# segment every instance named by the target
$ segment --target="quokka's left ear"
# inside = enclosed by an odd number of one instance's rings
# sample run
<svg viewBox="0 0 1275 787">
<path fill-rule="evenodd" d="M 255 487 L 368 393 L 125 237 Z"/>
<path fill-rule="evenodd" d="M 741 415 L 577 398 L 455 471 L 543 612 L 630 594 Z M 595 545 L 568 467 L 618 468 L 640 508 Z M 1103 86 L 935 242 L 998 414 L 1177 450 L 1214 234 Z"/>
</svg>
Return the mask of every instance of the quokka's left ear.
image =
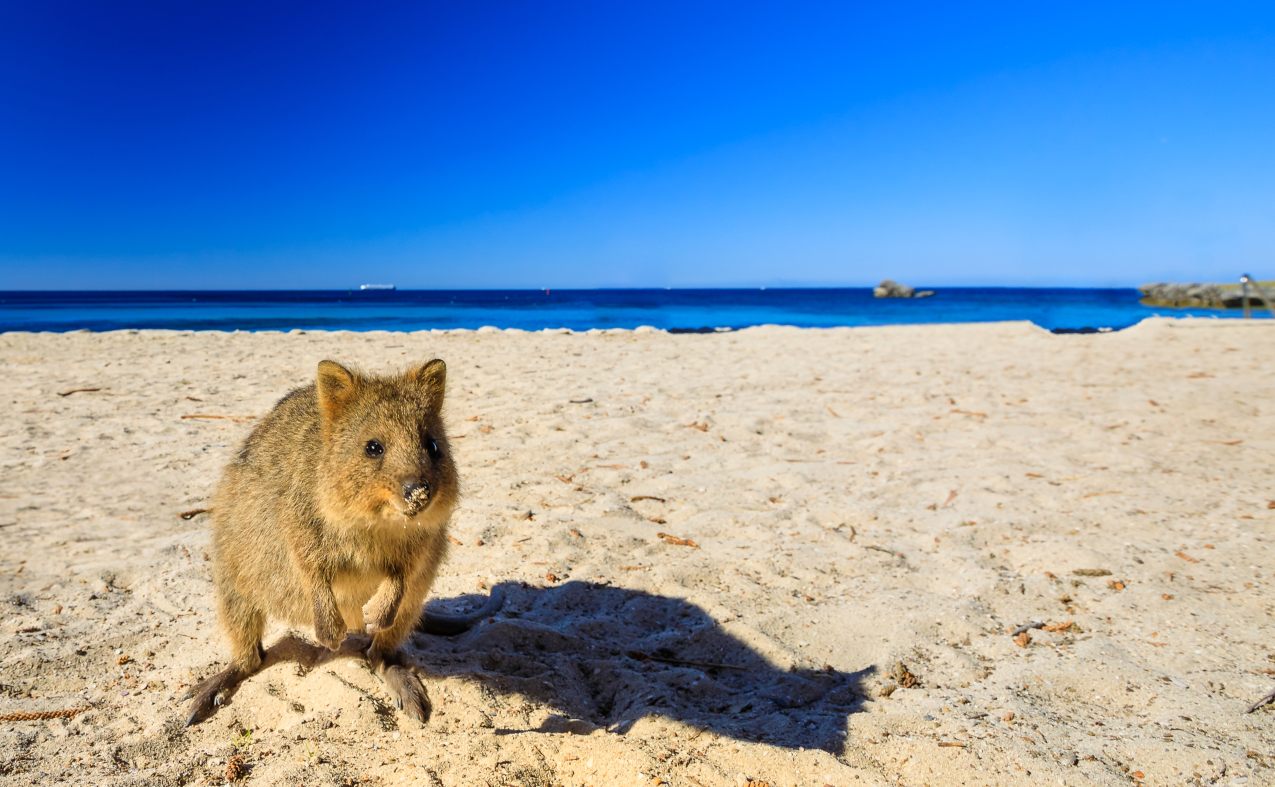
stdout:
<svg viewBox="0 0 1275 787">
<path fill-rule="evenodd" d="M 417 382 L 433 407 L 441 406 L 444 397 L 446 384 L 446 364 L 440 359 L 434 359 L 409 371 L 408 377 Z"/>
</svg>

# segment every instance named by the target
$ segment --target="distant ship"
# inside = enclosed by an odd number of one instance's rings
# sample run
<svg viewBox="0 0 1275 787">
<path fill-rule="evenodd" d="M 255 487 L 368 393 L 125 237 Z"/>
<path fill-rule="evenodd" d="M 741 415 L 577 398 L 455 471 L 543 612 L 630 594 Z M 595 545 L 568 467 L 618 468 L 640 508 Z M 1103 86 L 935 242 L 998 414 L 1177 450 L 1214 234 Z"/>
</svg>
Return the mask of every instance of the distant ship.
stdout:
<svg viewBox="0 0 1275 787">
<path fill-rule="evenodd" d="M 360 285 L 360 291 L 392 291 L 396 290 L 396 285 L 392 284 L 373 284 L 369 283 Z"/>
</svg>

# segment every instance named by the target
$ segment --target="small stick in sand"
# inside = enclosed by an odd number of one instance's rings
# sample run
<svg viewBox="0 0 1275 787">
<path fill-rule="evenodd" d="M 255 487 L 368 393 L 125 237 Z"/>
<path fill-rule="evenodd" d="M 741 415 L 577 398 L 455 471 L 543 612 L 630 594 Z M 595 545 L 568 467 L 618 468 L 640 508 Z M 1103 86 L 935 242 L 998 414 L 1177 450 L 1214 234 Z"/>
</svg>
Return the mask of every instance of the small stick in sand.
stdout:
<svg viewBox="0 0 1275 787">
<path fill-rule="evenodd" d="M 86 387 L 82 388 L 75 388 L 63 392 L 59 392 L 58 396 L 63 397 L 67 397 L 76 393 L 93 392 L 99 392 L 105 389 L 98 387 Z"/>
<path fill-rule="evenodd" d="M 569 403 L 574 404 L 581 404 L 592 403 L 594 399 L 590 398 L 573 399 L 569 400 Z"/>
<path fill-rule="evenodd" d="M 179 419 L 186 420 L 228 420 L 237 423 L 244 423 L 251 422 L 257 419 L 253 416 L 223 415 L 221 414 L 182 414 Z"/>
<path fill-rule="evenodd" d="M 1121 490 L 1106 490 L 1102 491 L 1092 492 L 1081 496 L 1081 499 L 1089 499 L 1097 497 L 1121 494 Z"/>
<path fill-rule="evenodd" d="M 1072 570 L 1072 574 L 1077 576 L 1096 577 L 1108 576 L 1111 575 L 1111 571 L 1104 568 L 1081 568 Z"/>
<path fill-rule="evenodd" d="M 57 710 L 39 711 L 23 711 L 0 714 L 0 722 L 27 721 L 34 721 L 61 718 L 70 718 L 92 709 L 90 705 L 81 707 Z"/>
<path fill-rule="evenodd" d="M 941 741 L 937 743 L 939 747 L 947 747 L 966 748 L 967 744 L 963 742 L 955 741 Z"/>
<path fill-rule="evenodd" d="M 630 498 L 630 502 L 637 502 L 646 500 L 659 502 L 663 503 L 667 502 L 665 498 L 651 495 L 637 495 Z"/>
<path fill-rule="evenodd" d="M 1029 622 L 1015 628 L 1009 632 L 1010 635 L 1015 637 L 1023 633 L 1033 629 L 1040 629 L 1045 628 L 1046 624 L 1043 622 Z"/>
<path fill-rule="evenodd" d="M 199 508 L 182 512 L 178 514 L 179 518 L 183 520 L 190 520 L 199 515 L 211 512 L 211 509 L 205 508 Z"/>
<path fill-rule="evenodd" d="M 685 546 L 698 549 L 699 545 L 694 540 L 678 537 L 674 535 L 662 532 L 658 532 L 657 537 L 672 545 Z"/>
<path fill-rule="evenodd" d="M 1275 689 L 1273 689 L 1246 709 L 1246 713 L 1252 713 L 1265 705 L 1275 702 Z"/>
<path fill-rule="evenodd" d="M 864 548 L 885 553 L 886 554 L 903 559 L 904 555 L 901 553 L 882 546 L 871 544 L 864 545 Z"/>
</svg>

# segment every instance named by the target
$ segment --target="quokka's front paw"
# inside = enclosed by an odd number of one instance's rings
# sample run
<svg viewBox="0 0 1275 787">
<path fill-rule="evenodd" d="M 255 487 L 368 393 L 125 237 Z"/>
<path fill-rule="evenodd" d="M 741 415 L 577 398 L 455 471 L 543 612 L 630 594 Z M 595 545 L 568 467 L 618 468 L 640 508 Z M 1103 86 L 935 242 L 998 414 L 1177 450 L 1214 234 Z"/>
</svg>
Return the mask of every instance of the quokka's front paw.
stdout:
<svg viewBox="0 0 1275 787">
<path fill-rule="evenodd" d="M 316 638 L 319 642 L 330 650 L 335 651 L 339 649 L 345 637 L 346 629 L 344 621 L 335 606 L 327 607 L 316 603 L 314 629 Z"/>
<path fill-rule="evenodd" d="M 390 628 L 397 615 L 399 604 L 392 600 L 382 600 L 374 598 L 368 611 L 367 620 L 374 634 L 375 633 Z"/>
</svg>

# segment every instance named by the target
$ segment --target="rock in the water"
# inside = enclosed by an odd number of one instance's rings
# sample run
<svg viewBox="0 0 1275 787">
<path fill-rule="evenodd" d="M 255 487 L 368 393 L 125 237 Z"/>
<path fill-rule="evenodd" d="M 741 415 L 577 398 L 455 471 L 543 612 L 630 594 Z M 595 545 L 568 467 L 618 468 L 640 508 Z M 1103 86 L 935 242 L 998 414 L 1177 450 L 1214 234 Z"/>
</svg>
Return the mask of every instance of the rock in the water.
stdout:
<svg viewBox="0 0 1275 787">
<path fill-rule="evenodd" d="M 922 298 L 934 295 L 934 291 L 930 290 L 916 291 L 913 287 L 896 282 L 886 278 L 872 290 L 875 298 Z"/>
<path fill-rule="evenodd" d="M 1140 287 L 1143 303 L 1149 305 L 1192 308 L 1222 308 L 1223 294 L 1219 286 L 1196 283 L 1178 284 L 1160 283 Z"/>
<path fill-rule="evenodd" d="M 1235 286 L 1223 286 L 1215 284 L 1187 283 L 1182 284 L 1158 283 L 1139 287 L 1143 305 L 1182 308 L 1208 308 L 1212 309 L 1243 308 L 1245 299 L 1240 288 Z M 1250 307 L 1264 306 L 1255 289 L 1250 289 L 1247 300 Z"/>
</svg>

